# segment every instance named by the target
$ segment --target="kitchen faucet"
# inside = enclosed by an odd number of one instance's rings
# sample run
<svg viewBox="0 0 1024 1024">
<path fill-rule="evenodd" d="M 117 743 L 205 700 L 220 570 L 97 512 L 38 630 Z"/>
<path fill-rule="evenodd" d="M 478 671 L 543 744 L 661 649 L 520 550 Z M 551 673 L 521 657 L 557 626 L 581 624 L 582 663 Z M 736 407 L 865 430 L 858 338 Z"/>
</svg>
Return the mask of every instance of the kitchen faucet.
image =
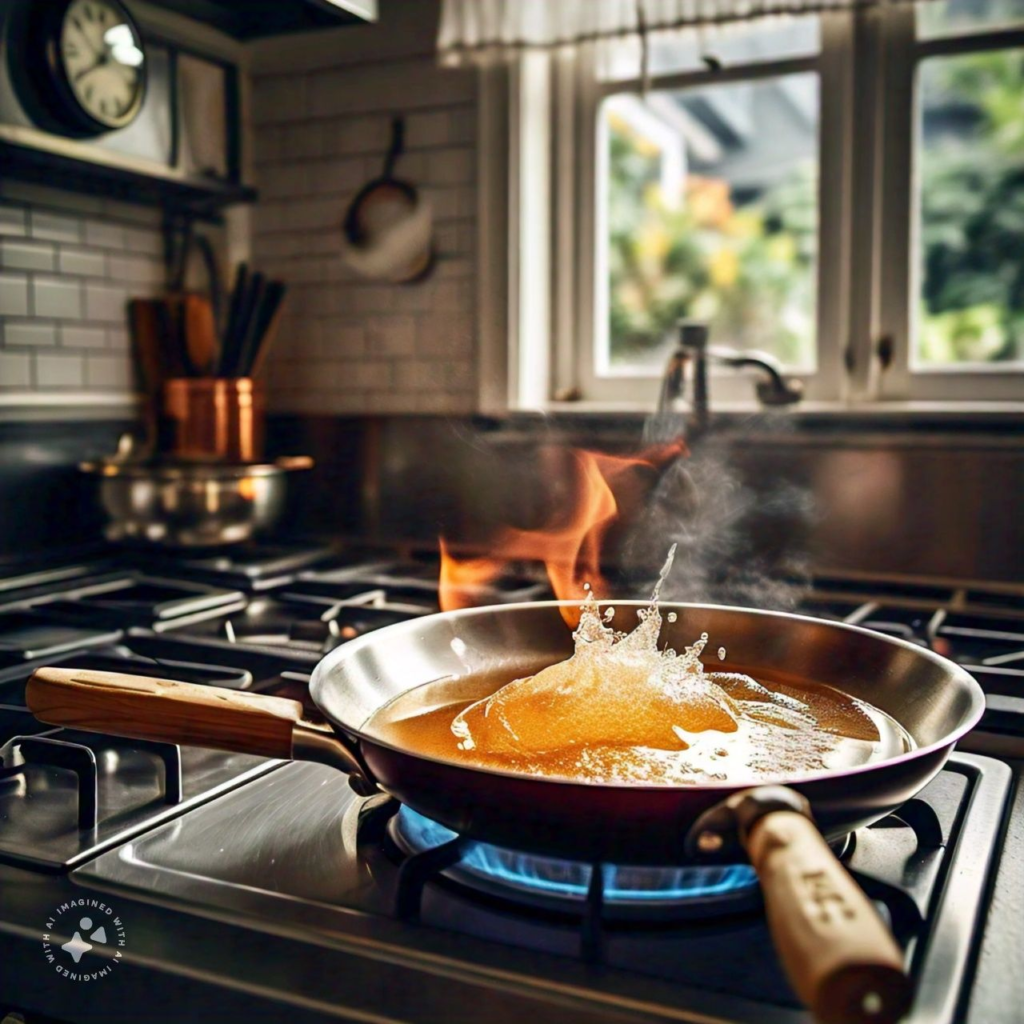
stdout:
<svg viewBox="0 0 1024 1024">
<path fill-rule="evenodd" d="M 779 363 L 773 356 L 760 352 L 749 352 L 726 348 L 708 346 L 708 328 L 706 324 L 692 321 L 680 321 L 678 345 L 669 358 L 663 377 L 658 406 L 658 413 L 669 412 L 674 400 L 684 395 L 686 385 L 687 365 L 693 364 L 690 424 L 690 434 L 701 433 L 707 429 L 710 415 L 707 370 L 708 361 L 712 361 L 736 368 L 755 367 L 766 375 L 754 385 L 761 406 L 770 407 L 794 404 L 802 398 L 803 389 L 800 381 L 783 378 Z"/>
</svg>

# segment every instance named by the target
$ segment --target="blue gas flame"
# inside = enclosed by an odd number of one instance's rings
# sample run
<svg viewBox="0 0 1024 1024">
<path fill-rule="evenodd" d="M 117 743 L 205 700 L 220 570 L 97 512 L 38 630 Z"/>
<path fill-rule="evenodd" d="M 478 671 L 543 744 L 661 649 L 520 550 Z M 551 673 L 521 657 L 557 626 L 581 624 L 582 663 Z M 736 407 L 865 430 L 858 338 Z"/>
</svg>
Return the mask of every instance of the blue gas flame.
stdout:
<svg viewBox="0 0 1024 1024">
<path fill-rule="evenodd" d="M 750 890 L 757 886 L 756 874 L 749 865 L 695 866 L 668 868 L 605 865 L 604 897 L 606 901 L 636 902 L 641 901 L 681 901 L 720 896 L 742 890 Z M 593 868 L 589 864 L 555 858 L 536 856 L 482 843 L 472 843 L 460 863 L 460 868 L 486 878 L 496 879 L 515 888 L 538 891 L 569 898 L 585 899 Z M 414 851 L 418 852 L 439 846 L 455 838 L 457 833 L 403 805 L 399 812 L 399 827 L 402 835 Z"/>
</svg>

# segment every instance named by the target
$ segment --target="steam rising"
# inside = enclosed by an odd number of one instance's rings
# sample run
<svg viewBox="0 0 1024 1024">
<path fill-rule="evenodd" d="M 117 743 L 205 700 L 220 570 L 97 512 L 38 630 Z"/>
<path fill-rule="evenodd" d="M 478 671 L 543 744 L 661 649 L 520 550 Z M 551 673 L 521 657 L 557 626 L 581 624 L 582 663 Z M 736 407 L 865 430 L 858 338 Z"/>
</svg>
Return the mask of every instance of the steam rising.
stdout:
<svg viewBox="0 0 1024 1024">
<path fill-rule="evenodd" d="M 693 442 L 690 457 L 677 459 L 666 468 L 622 548 L 621 563 L 630 568 L 629 588 L 644 594 L 658 574 L 656 567 L 670 545 L 677 545 L 675 567 L 662 588 L 664 600 L 729 604 L 788 611 L 797 605 L 807 588 L 809 577 L 805 538 L 813 519 L 813 503 L 810 491 L 784 480 L 774 480 L 763 490 L 744 483 L 734 465 L 730 442 L 712 434 Z M 656 443 L 668 435 L 679 436 L 685 429 L 682 417 L 662 414 L 647 420 L 644 443 Z M 778 420 L 767 416 L 757 418 L 758 431 L 780 430 Z"/>
<path fill-rule="evenodd" d="M 488 540 L 471 556 L 455 554 L 442 538 L 440 596 L 443 609 L 485 604 L 503 599 L 492 586 L 499 578 L 544 564 L 556 597 L 581 601 L 585 582 L 593 586 L 597 597 L 649 597 L 669 547 L 677 546 L 675 565 L 662 590 L 663 600 L 727 604 L 777 610 L 790 610 L 798 604 L 808 583 L 806 547 L 813 514 L 810 490 L 771 475 L 766 463 L 772 449 L 746 446 L 737 431 L 688 439 L 689 453 L 682 441 L 687 429 L 684 416 L 660 413 L 646 420 L 641 443 L 628 455 L 568 448 L 563 445 L 530 446 L 529 468 L 511 491 L 510 498 L 541 497 L 543 506 L 528 530 L 508 523 L 523 520 L 503 501 L 503 524 L 488 531 Z M 750 433 L 779 433 L 790 429 L 785 418 L 765 414 L 747 421 Z M 506 448 L 500 459 L 505 478 L 513 471 Z M 494 461 L 486 469 L 493 476 Z"/>
</svg>

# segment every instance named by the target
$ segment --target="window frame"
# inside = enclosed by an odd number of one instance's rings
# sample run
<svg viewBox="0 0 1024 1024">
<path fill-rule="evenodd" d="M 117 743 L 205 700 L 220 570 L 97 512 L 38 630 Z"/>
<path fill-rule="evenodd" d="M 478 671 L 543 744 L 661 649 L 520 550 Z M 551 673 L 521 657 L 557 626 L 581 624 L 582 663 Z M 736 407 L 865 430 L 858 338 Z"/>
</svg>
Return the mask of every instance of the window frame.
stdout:
<svg viewBox="0 0 1024 1024">
<path fill-rule="evenodd" d="M 842 346 L 821 344 L 823 337 L 840 337 L 848 300 L 842 283 L 844 251 L 849 234 L 848 205 L 850 142 L 846 113 L 851 84 L 847 26 L 849 15 L 820 16 L 821 47 L 818 55 L 730 66 L 718 71 L 684 72 L 653 77 L 650 89 L 680 89 L 735 82 L 758 81 L 799 73 L 815 73 L 819 82 L 818 193 L 818 249 L 815 267 L 817 294 L 815 317 L 816 370 L 812 373 L 789 373 L 802 381 L 808 401 L 835 401 L 843 398 Z M 659 390 L 659 377 L 648 372 L 623 371 L 601 377 L 596 368 L 599 347 L 607 344 L 607 277 L 603 195 L 606 152 L 599 115 L 601 102 L 610 95 L 641 89 L 639 79 L 598 83 L 589 95 L 570 99 L 558 92 L 554 101 L 563 105 L 576 101 L 576 165 L 560 164 L 555 178 L 567 199 L 560 208 L 577 208 L 573 231 L 583 242 L 579 255 L 580 278 L 573 286 L 574 295 L 558 295 L 559 307 L 574 304 L 573 321 L 555 332 L 556 356 L 554 385 L 561 393 L 581 393 L 586 401 L 652 403 Z M 756 373 L 711 367 L 718 408 L 750 404 Z M 556 120 L 560 127 L 568 126 L 570 113 L 556 106 Z M 825 180 L 840 180 L 840 189 L 825 189 Z"/>
<path fill-rule="evenodd" d="M 801 376 L 805 386 L 804 410 L 841 412 L 860 407 L 935 410 L 934 400 L 983 411 L 985 402 L 1024 401 L 1024 373 L 1010 369 L 909 371 L 909 342 L 916 269 L 911 264 L 916 227 L 912 130 L 916 123 L 915 72 L 918 61 L 934 54 L 1016 46 L 1024 28 L 916 39 L 912 4 L 886 7 L 820 14 L 821 44 L 819 55 L 730 67 L 718 71 L 656 76 L 651 87 L 689 87 L 814 70 L 819 76 L 819 208 L 817 332 L 817 371 Z M 572 63 L 583 58 L 556 51 L 528 51 L 514 64 L 481 67 L 478 113 L 478 319 L 481 344 L 480 411 L 494 416 L 514 411 L 650 411 L 660 384 L 652 375 L 598 378 L 594 372 L 597 335 L 599 188 L 598 108 L 604 95 L 639 87 L 639 81 L 602 83 Z M 713 371 L 713 405 L 724 412 L 756 410 L 751 373 L 724 369 Z M 893 356 L 885 368 L 879 355 L 886 339 Z"/>
<path fill-rule="evenodd" d="M 921 280 L 917 247 L 920 231 L 920 207 L 917 201 L 920 169 L 919 67 L 929 57 L 962 55 L 997 50 L 1024 48 L 1024 28 L 1008 28 L 917 38 L 915 8 L 911 5 L 891 8 L 881 23 L 880 33 L 884 49 L 885 103 L 879 105 L 884 159 L 877 161 L 884 222 L 894 227 L 881 235 L 875 255 L 878 263 L 878 329 L 872 349 L 871 397 L 886 400 L 1024 400 L 1024 367 L 1022 363 L 911 368 L 911 351 Z M 886 367 L 880 349 L 891 347 L 891 362 Z"/>
</svg>

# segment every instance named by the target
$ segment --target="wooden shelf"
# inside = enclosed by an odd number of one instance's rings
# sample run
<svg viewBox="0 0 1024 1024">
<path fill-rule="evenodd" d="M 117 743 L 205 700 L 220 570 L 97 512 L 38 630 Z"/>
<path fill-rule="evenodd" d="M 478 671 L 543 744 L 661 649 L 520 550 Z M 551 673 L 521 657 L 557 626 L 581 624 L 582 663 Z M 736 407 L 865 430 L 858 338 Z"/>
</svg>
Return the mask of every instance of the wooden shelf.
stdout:
<svg viewBox="0 0 1024 1024">
<path fill-rule="evenodd" d="M 121 201 L 160 206 L 166 210 L 208 221 L 219 220 L 222 209 L 235 204 L 254 202 L 259 194 L 251 187 L 217 180 L 188 178 L 130 166 L 88 161 L 51 150 L 18 144 L 0 137 L 0 170 L 5 177 L 37 184 L 43 180 L 47 185 L 72 191 L 104 195 Z"/>
</svg>

